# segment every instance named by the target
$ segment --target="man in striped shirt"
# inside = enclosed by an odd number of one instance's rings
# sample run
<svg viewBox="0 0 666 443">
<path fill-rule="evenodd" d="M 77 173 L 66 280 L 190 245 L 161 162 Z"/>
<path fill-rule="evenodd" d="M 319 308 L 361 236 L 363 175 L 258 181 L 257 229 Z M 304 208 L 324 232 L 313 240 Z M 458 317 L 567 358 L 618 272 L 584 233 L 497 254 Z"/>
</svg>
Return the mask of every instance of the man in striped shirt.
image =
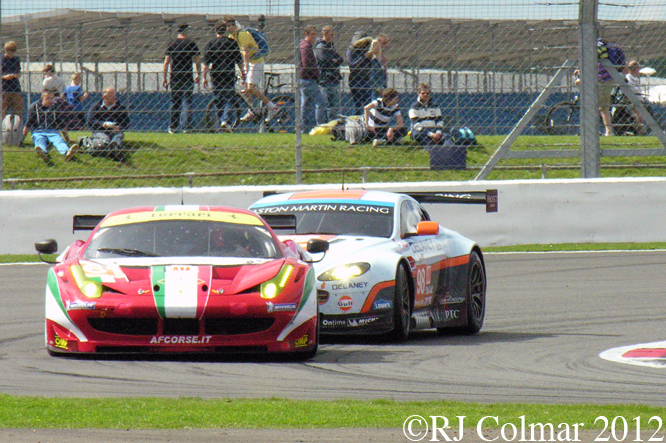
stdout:
<svg viewBox="0 0 666 443">
<path fill-rule="evenodd" d="M 431 104 L 430 88 L 428 84 L 422 83 L 417 87 L 418 95 L 418 99 L 411 107 L 409 111 L 409 116 L 412 127 L 411 138 L 417 142 L 429 151 L 432 146 L 442 144 L 445 140 L 443 133 L 444 125 L 441 110 L 437 107 Z"/>
<path fill-rule="evenodd" d="M 388 88 L 383 91 L 382 98 L 377 99 L 368 104 L 364 108 L 364 120 L 369 138 L 373 139 L 373 146 L 394 143 L 406 135 L 407 129 L 405 128 L 401 112 L 398 106 L 399 98 L 398 92 L 392 88 Z M 390 124 L 393 118 L 396 123 L 392 128 Z"/>
</svg>

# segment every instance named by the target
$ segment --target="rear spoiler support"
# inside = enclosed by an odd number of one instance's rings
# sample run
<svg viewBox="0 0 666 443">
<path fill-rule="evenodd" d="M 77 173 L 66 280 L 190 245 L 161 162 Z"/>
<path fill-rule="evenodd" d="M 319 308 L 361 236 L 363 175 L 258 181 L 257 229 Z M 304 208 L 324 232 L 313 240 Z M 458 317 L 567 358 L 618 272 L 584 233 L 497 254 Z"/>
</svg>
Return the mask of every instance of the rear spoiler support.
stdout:
<svg viewBox="0 0 666 443">
<path fill-rule="evenodd" d="M 75 215 L 73 218 L 73 233 L 77 231 L 89 230 L 93 230 L 106 215 Z"/>
<path fill-rule="evenodd" d="M 498 212 L 498 193 L 497 189 L 489 189 L 485 191 L 457 192 L 422 192 L 406 193 L 420 203 L 445 203 L 468 204 L 486 204 L 486 212 Z"/>
</svg>

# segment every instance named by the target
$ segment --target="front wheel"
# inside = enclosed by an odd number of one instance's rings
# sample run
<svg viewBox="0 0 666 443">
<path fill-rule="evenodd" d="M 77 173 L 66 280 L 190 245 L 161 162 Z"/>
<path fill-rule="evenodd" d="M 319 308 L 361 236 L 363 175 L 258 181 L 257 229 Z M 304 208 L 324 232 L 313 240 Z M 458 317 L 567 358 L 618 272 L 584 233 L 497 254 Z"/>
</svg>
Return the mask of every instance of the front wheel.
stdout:
<svg viewBox="0 0 666 443">
<path fill-rule="evenodd" d="M 278 111 L 274 117 L 266 123 L 267 128 L 269 132 L 280 133 L 291 133 L 295 132 L 295 124 L 296 120 L 295 115 L 295 106 L 294 97 L 289 95 L 280 95 L 272 98 L 271 101 L 277 105 Z"/>
<path fill-rule="evenodd" d="M 551 135 L 577 135 L 579 132 L 579 125 L 577 113 L 577 107 L 570 102 L 561 102 L 552 106 L 546 115 L 545 126 L 547 133 Z"/>
<path fill-rule="evenodd" d="M 394 327 L 390 334 L 390 338 L 395 341 L 406 341 L 410 332 L 411 310 L 411 302 L 408 278 L 407 273 L 404 266 L 399 265 L 396 272 L 393 317 Z"/>
</svg>

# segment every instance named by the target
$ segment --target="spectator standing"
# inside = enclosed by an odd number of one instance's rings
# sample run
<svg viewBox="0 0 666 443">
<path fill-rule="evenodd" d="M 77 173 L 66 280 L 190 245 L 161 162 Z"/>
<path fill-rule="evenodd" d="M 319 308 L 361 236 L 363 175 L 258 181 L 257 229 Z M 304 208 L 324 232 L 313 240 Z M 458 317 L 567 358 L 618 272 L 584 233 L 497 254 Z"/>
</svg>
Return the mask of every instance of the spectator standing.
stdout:
<svg viewBox="0 0 666 443">
<path fill-rule="evenodd" d="M 649 104 L 642 90 L 640 78 L 640 73 L 641 65 L 635 60 L 631 60 L 627 66 L 627 72 L 625 76 L 626 80 L 632 91 L 643 103 L 649 111 L 650 109 Z M 644 119 L 638 111 L 635 106 L 631 106 L 631 113 L 638 123 L 637 127 L 638 135 L 645 135 L 647 132 Z"/>
<path fill-rule="evenodd" d="M 411 138 L 416 141 L 428 151 L 433 146 L 443 144 L 445 138 L 443 135 L 444 125 L 442 115 L 440 108 L 434 105 L 431 100 L 431 93 L 429 85 L 425 83 L 422 83 L 417 86 L 418 97 L 409 110 L 409 116 L 411 123 Z"/>
<path fill-rule="evenodd" d="M 259 49 L 257 43 L 254 39 L 249 31 L 240 28 L 234 17 L 225 15 L 224 19 L 229 36 L 236 41 L 240 49 L 243 61 L 241 68 L 241 91 L 246 101 L 250 106 L 247 113 L 241 118 L 241 121 L 253 121 L 258 113 L 252 108 L 252 98 L 256 97 L 263 103 L 267 110 L 266 121 L 270 120 L 276 115 L 278 110 L 277 105 L 265 96 L 261 90 L 263 82 L 264 70 L 264 58 L 255 56 Z"/>
<path fill-rule="evenodd" d="M 220 126 L 220 131 L 229 132 L 237 124 L 240 101 L 235 89 L 236 81 L 236 66 L 240 66 L 243 61 L 239 48 L 235 41 L 226 36 L 226 25 L 224 21 L 217 21 L 215 29 L 216 37 L 207 44 L 204 51 L 203 70 L 203 84 L 204 88 L 208 87 L 208 72 L 210 72 L 213 93 L 215 98 Z"/>
<path fill-rule="evenodd" d="M 199 78 L 201 71 L 201 62 L 199 56 L 199 50 L 196 42 L 187 36 L 189 25 L 183 23 L 178 27 L 176 39 L 171 42 L 167 48 L 163 68 L 164 75 L 163 86 L 171 90 L 171 112 L 169 133 L 175 133 L 179 130 L 182 110 L 184 121 L 181 132 L 187 133 L 192 129 L 191 120 L 192 115 L 190 111 L 192 104 L 192 100 L 194 85 L 199 82 Z M 193 78 L 192 66 L 194 62 L 196 69 L 196 74 Z M 170 73 L 169 82 L 167 82 L 167 75 L 170 67 Z"/>
<path fill-rule="evenodd" d="M 303 132 L 307 133 L 318 123 L 325 123 L 322 121 L 317 121 L 316 114 L 318 108 L 323 110 L 323 105 L 318 84 L 321 75 L 315 54 L 313 45 L 317 36 L 317 32 L 315 26 L 307 26 L 304 31 L 304 37 L 300 42 L 299 50 L 300 52 L 300 78 L 301 100 L 301 108 L 303 120 Z"/>
<path fill-rule="evenodd" d="M 618 46 L 611 44 L 600 38 L 597 40 L 598 62 L 598 88 L 599 110 L 604 126 L 604 136 L 613 136 L 612 118 L 610 113 L 611 101 L 611 96 L 614 85 L 611 75 L 608 72 L 601 64 L 601 60 L 608 59 L 615 65 L 619 71 L 624 73 L 625 69 L 624 65 L 625 63 L 624 54 Z"/>
<path fill-rule="evenodd" d="M 364 107 L 364 122 L 371 138 L 373 139 L 373 146 L 394 143 L 406 135 L 407 131 L 404 125 L 403 119 L 398 105 L 399 101 L 399 94 L 394 88 L 388 88 L 383 91 L 382 98 L 374 100 Z M 393 119 L 397 122 L 392 128 L 390 124 Z"/>
<path fill-rule="evenodd" d="M 74 73 L 71 77 L 71 84 L 64 88 L 64 96 L 68 102 L 72 105 L 74 114 L 73 117 L 76 119 L 75 128 L 80 129 L 85 125 L 85 116 L 84 112 L 83 101 L 89 97 L 89 93 L 83 93 L 81 86 L 82 78 L 80 73 Z"/>
<path fill-rule="evenodd" d="M 90 154 L 94 156 L 104 156 L 116 161 L 123 163 L 129 163 L 129 155 L 127 150 L 124 145 L 124 131 L 128 129 L 130 124 L 130 119 L 129 114 L 125 106 L 118 101 L 117 94 L 114 88 L 110 87 L 103 90 L 102 99 L 91 106 L 89 118 L 89 126 L 92 132 L 91 138 L 92 138 Z M 96 145 L 94 140 L 102 141 Z"/>
<path fill-rule="evenodd" d="M 79 150 L 79 145 L 75 144 L 70 147 L 68 143 L 67 131 L 71 125 L 71 119 L 72 107 L 66 100 L 57 98 L 52 90 L 43 90 L 40 99 L 29 107 L 24 134 L 30 131 L 33 144 L 37 155 L 48 165 L 53 165 L 48 155 L 48 145 L 53 145 L 59 153 L 65 156 L 65 161 L 72 160 Z M 59 134 L 62 130 L 63 135 Z"/>
<path fill-rule="evenodd" d="M 335 31 L 332 26 L 328 25 L 322 29 L 322 38 L 316 42 L 315 50 L 315 54 L 320 71 L 320 75 L 319 84 L 323 106 L 319 107 L 317 118 L 320 123 L 327 122 L 338 117 L 340 113 L 340 85 L 342 77 L 340 73 L 340 67 L 343 62 L 343 58 L 336 51 L 334 44 Z"/>
<path fill-rule="evenodd" d="M 351 43 L 346 52 L 346 56 L 350 71 L 349 78 L 349 86 L 354 106 L 354 115 L 363 115 L 365 105 L 371 101 L 372 90 L 370 80 L 370 75 L 374 54 L 371 50 L 372 39 L 363 31 L 357 31 L 352 38 Z"/>
<path fill-rule="evenodd" d="M 2 81 L 2 118 L 0 118 L 0 122 L 4 121 L 5 117 L 11 108 L 12 114 L 20 116 L 23 120 L 25 109 L 19 78 L 21 74 L 20 58 L 16 55 L 17 45 L 14 41 L 9 41 L 4 46 L 4 52 L 1 65 Z"/>
<path fill-rule="evenodd" d="M 56 75 L 55 69 L 53 64 L 47 64 L 42 71 L 44 75 L 43 86 L 43 90 L 49 90 L 53 91 L 56 97 L 60 97 L 63 93 L 66 86 L 65 81 L 61 79 L 58 75 Z"/>
<path fill-rule="evenodd" d="M 388 65 L 385 53 L 389 43 L 389 39 L 387 35 L 381 32 L 372 42 L 370 50 L 373 55 L 370 76 L 370 83 L 371 83 L 373 99 L 381 97 L 384 89 L 388 86 Z"/>
</svg>

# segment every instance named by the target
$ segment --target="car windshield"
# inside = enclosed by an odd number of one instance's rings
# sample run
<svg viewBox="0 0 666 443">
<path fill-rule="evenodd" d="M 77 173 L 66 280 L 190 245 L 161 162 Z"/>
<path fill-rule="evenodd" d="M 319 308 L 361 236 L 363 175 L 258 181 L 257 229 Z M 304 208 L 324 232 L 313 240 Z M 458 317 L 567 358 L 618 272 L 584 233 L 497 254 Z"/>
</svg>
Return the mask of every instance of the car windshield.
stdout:
<svg viewBox="0 0 666 443">
<path fill-rule="evenodd" d="M 282 232 L 274 229 L 277 234 L 295 234 L 299 235 L 312 234 L 348 235 L 382 237 L 389 238 L 393 230 L 393 205 L 384 203 L 377 204 L 367 203 L 309 203 L 307 204 L 292 204 L 253 208 L 257 213 L 268 218 L 283 215 L 292 215 L 296 217 L 296 228 Z"/>
<path fill-rule="evenodd" d="M 82 256 L 88 259 L 126 257 L 199 257 L 203 256 L 222 257 L 239 257 L 273 259 L 282 255 L 272 236 L 264 226 L 246 225 L 214 221 L 186 220 L 163 220 L 156 221 L 126 224 L 107 227 L 98 230 Z"/>
</svg>

